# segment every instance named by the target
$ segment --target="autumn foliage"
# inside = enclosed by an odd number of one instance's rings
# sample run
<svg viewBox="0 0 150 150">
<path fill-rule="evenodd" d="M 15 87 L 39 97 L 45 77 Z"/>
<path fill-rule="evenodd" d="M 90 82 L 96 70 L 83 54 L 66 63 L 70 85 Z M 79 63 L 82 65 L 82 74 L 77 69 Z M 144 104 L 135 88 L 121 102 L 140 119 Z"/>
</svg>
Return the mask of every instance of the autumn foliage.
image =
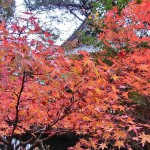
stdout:
<svg viewBox="0 0 150 150">
<path fill-rule="evenodd" d="M 70 150 L 75 149 L 79 150 L 82 149 L 118 149 L 125 148 L 130 150 L 135 149 L 136 145 L 143 147 L 150 142 L 149 127 L 150 129 L 149 120 L 140 121 L 136 113 L 136 109 L 139 104 L 133 101 L 131 96 L 133 92 L 145 96 L 150 102 L 150 54 L 149 45 L 150 37 L 141 33 L 149 30 L 150 17 L 150 13 L 149 9 L 150 5 L 149 1 L 144 0 L 141 4 L 132 2 L 123 9 L 121 14 L 117 14 L 117 7 L 108 12 L 104 18 L 100 23 L 107 24 L 103 27 L 103 33 L 100 33 L 100 39 L 109 47 L 113 47 L 117 48 L 117 53 L 115 57 L 108 58 L 113 62 L 111 66 L 103 61 L 105 50 L 101 52 L 96 61 L 92 59 L 89 53 L 82 51 L 79 52 L 79 58 L 69 57 L 64 54 L 60 47 L 54 45 L 50 38 L 51 35 L 40 28 L 32 14 L 24 13 L 31 16 L 28 18 L 21 18 L 28 22 L 29 27 L 20 26 L 16 23 L 6 29 L 4 22 L 0 26 L 0 117 L 0 141 L 8 149 L 10 149 L 11 142 L 14 137 L 18 137 L 21 142 L 17 147 L 23 147 L 27 144 L 31 144 L 31 149 L 38 147 L 45 149 L 43 143 L 54 135 L 70 132 L 74 132 L 82 137 L 75 147 L 71 147 Z M 24 134 L 28 134 L 28 140 L 23 142 L 22 138 Z M 44 34 L 38 39 L 35 34 Z M 138 36 L 137 32 L 140 32 L 141 36 Z M 36 37 L 32 40 L 32 36 Z"/>
<path fill-rule="evenodd" d="M 99 39 L 103 41 L 106 46 L 110 47 L 114 46 L 116 50 L 120 50 L 124 49 L 129 51 L 133 49 L 144 45 L 144 44 L 147 45 L 149 41 L 149 34 L 150 24 L 149 26 L 150 18 L 150 11 L 149 13 L 150 2 L 147 0 L 143 0 L 141 4 L 137 3 L 137 1 L 133 1 L 130 3 L 119 13 L 119 12 L 116 6 L 110 11 L 105 14 L 105 18 L 100 20 L 99 26 L 100 30 L 101 28 L 103 29 Z"/>
</svg>

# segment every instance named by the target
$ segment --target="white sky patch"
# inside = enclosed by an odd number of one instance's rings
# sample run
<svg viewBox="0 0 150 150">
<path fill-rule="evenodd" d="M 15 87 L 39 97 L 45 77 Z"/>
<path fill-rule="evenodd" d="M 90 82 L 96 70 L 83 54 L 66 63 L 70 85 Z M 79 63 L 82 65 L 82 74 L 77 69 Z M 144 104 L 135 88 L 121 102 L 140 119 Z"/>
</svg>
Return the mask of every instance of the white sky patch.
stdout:
<svg viewBox="0 0 150 150">
<path fill-rule="evenodd" d="M 51 27 L 55 28 L 56 27 L 58 29 L 60 38 L 56 41 L 57 46 L 58 45 L 61 45 L 74 31 L 81 23 L 81 21 L 80 21 L 72 15 L 70 13 L 70 15 L 61 10 L 57 9 L 54 11 L 50 11 L 48 15 L 45 11 L 45 13 L 40 13 L 39 15 L 36 11 L 32 13 L 36 14 L 35 17 L 36 17 L 40 20 L 41 24 L 45 24 L 42 26 L 45 26 L 47 28 Z M 16 11 L 15 15 L 20 17 L 24 15 L 21 13 L 26 11 L 25 7 L 23 3 L 23 0 L 16 0 Z M 60 19 L 60 23 L 59 21 L 50 21 L 48 17 L 50 16 L 58 16 Z M 84 17 L 83 16 L 79 16 L 83 19 L 84 21 Z M 62 20 L 64 21 L 61 22 L 61 20 Z M 54 31 L 55 33 L 55 30 Z"/>
</svg>

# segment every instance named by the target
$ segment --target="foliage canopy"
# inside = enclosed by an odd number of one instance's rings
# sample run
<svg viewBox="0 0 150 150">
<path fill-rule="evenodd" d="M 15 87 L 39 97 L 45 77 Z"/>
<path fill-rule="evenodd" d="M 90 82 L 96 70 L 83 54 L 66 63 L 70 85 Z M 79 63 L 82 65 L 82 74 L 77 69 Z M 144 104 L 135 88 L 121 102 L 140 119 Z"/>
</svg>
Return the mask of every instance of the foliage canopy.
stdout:
<svg viewBox="0 0 150 150">
<path fill-rule="evenodd" d="M 146 0 L 139 4 L 134 1 L 128 4 L 119 15 L 116 7 L 106 13 L 104 19 L 100 20 L 99 25 L 103 29 L 103 33 L 100 33 L 99 39 L 106 45 L 105 49 L 99 53 L 95 60 L 86 51 L 80 51 L 77 59 L 73 57 L 66 56 L 61 48 L 53 44 L 50 38 L 50 34 L 42 30 L 30 12 L 23 13 L 29 17 L 21 18 L 31 25 L 26 27 L 15 24 L 6 29 L 5 24 L 1 22 L 0 29 L 0 36 L 1 40 L 0 45 L 0 120 L 1 124 L 0 129 L 0 140 L 7 149 L 11 149 L 11 142 L 14 137 L 18 137 L 21 142 L 15 148 L 24 147 L 27 143 L 32 145 L 29 149 L 37 147 L 44 149 L 43 143 L 54 135 L 61 134 L 67 132 L 73 132 L 84 137 L 73 147 L 69 150 L 76 149 L 80 150 L 85 149 L 103 149 L 108 148 L 119 149 L 123 148 L 130 149 L 135 149 L 136 145 L 143 147 L 150 142 L 149 127 L 149 117 L 143 120 L 139 119 L 137 107 L 141 107 L 140 103 L 133 101 L 133 96 L 138 94 L 142 97 L 141 99 L 144 103 L 149 105 L 150 95 L 150 64 L 149 36 L 143 35 L 142 37 L 137 35 L 137 31 L 149 30 L 149 18 L 150 13 L 149 10 L 150 2 Z M 114 49 L 114 45 L 118 49 L 115 56 L 107 58 L 113 63 L 109 65 L 102 60 L 106 57 L 106 51 L 111 48 Z M 43 33 L 42 39 L 31 39 L 31 35 Z M 24 134 L 28 135 L 28 141 L 21 140 Z M 127 17 L 130 21 L 125 21 Z M 147 44 L 143 46 L 143 42 Z"/>
</svg>

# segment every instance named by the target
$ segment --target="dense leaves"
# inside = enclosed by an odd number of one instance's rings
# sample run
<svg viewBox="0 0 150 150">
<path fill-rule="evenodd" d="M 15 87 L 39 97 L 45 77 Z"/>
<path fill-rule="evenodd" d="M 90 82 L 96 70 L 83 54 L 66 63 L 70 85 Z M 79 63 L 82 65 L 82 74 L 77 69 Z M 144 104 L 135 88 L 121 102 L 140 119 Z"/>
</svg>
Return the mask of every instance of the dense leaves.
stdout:
<svg viewBox="0 0 150 150">
<path fill-rule="evenodd" d="M 150 24 L 149 26 L 150 18 L 150 11 L 149 13 L 150 2 L 148 1 L 144 1 L 139 4 L 135 1 L 132 1 L 132 2 L 128 4 L 126 8 L 121 11 L 121 13 L 119 13 L 117 7 L 115 7 L 110 11 L 106 13 L 105 18 L 100 20 L 99 28 L 103 31 L 100 34 L 100 38 L 108 48 L 112 47 L 113 48 L 117 51 L 124 49 L 127 51 L 132 51 L 133 48 L 145 47 L 149 47 L 149 32 Z"/>
<path fill-rule="evenodd" d="M 135 27 L 137 30 L 137 24 L 129 26 L 124 26 L 121 31 L 117 26 L 120 24 L 114 23 L 114 19 L 117 22 L 125 20 L 124 15 L 119 16 L 114 12 L 118 11 L 115 8 L 107 13 L 104 22 L 107 22 L 107 28 L 105 28 L 104 34 L 100 35 L 100 39 L 109 43 L 109 47 L 116 46 L 119 42 L 128 42 L 128 46 L 131 50 L 131 52 L 126 51 L 125 47 L 121 52 L 121 47 L 119 44 L 120 52 L 113 58 L 109 58 L 113 65 L 109 65 L 103 62 L 103 58 L 105 51 L 102 51 L 95 62 L 88 52 L 82 51 L 79 52 L 79 57 L 67 56 L 64 54 L 60 47 L 55 46 L 49 38 L 51 35 L 40 28 L 36 21 L 36 18 L 32 17 L 21 19 L 27 20 L 28 28 L 22 27 L 17 24 L 13 24 L 10 28 L 6 29 L 4 22 L 0 26 L 0 36 L 1 40 L 0 45 L 0 120 L 1 124 L 0 129 L 0 141 L 4 144 L 7 149 L 10 149 L 11 142 L 14 137 L 18 137 L 21 142 L 17 147 L 22 147 L 27 144 L 31 144 L 31 149 L 38 147 L 44 149 L 43 143 L 54 135 L 70 132 L 74 132 L 83 137 L 75 146 L 69 149 L 75 149 L 119 149 L 123 148 L 130 149 L 134 149 L 135 145 L 144 147 L 149 142 L 149 137 L 148 132 L 150 127 L 147 120 L 143 122 L 138 120 L 135 111 L 138 104 L 134 102 L 130 96 L 134 92 L 143 95 L 149 99 L 150 95 L 150 61 L 149 57 L 150 53 L 148 46 L 144 47 L 138 45 L 142 42 L 148 42 L 149 37 L 139 38 L 138 35 L 134 39 L 124 33 L 128 28 L 128 34 L 132 35 Z M 144 12 L 139 16 L 139 9 L 144 6 L 147 16 L 144 15 L 144 20 L 149 28 L 149 24 L 148 16 L 149 12 L 146 6 L 150 2 L 144 1 L 136 7 L 134 2 L 131 3 L 122 11 L 134 17 L 138 23 L 142 22 Z M 117 30 L 124 32 L 119 36 L 110 36 L 114 29 L 114 25 Z M 44 33 L 43 37 L 36 39 L 35 33 Z M 21 140 L 24 134 L 28 135 L 27 141 Z M 124 39 L 125 35 L 129 39 L 126 41 Z M 35 39 L 31 39 L 34 35 Z M 29 15 L 31 13 L 24 13 Z M 109 17 L 113 15 L 116 17 Z"/>
</svg>

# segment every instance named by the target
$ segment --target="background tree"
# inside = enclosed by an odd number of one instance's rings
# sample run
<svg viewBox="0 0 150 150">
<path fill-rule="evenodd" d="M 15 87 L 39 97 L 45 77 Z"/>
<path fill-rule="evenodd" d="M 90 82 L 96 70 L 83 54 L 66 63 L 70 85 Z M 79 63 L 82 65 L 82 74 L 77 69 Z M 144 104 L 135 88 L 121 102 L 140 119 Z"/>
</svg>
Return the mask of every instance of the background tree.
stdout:
<svg viewBox="0 0 150 150">
<path fill-rule="evenodd" d="M 112 0 L 64 0 L 58 0 L 54 1 L 52 0 L 40 1 L 34 0 L 28 1 L 30 0 L 26 0 L 24 1 L 27 9 L 31 11 L 35 11 L 35 10 L 40 13 L 42 12 L 47 13 L 47 18 L 52 21 L 53 20 L 54 20 L 59 23 L 60 22 L 68 22 L 72 22 L 73 26 L 78 23 L 79 24 L 84 22 L 84 24 L 87 24 L 86 28 L 88 29 L 84 32 L 80 33 L 80 43 L 86 44 L 88 45 L 92 43 L 96 46 L 98 46 L 99 45 L 96 38 L 96 34 L 99 33 L 100 29 L 96 27 L 93 23 L 94 15 L 98 13 L 97 17 L 101 18 L 104 14 L 114 6 L 116 6 L 119 8 L 119 12 L 127 4 L 128 0 L 122 0 L 118 1 Z M 54 10 L 58 12 L 58 11 L 62 13 L 62 14 L 60 17 L 52 16 L 50 12 L 54 11 Z M 88 16 L 93 19 L 88 20 Z"/>
<path fill-rule="evenodd" d="M 4 20 L 6 21 L 8 18 L 13 17 L 15 10 L 15 0 L 1 0 L 0 3 L 0 12 L 1 10 L 0 14 L 1 12 L 0 19 L 1 21 Z"/>
<path fill-rule="evenodd" d="M 47 11 L 58 8 L 59 9 L 64 9 L 68 12 L 72 14 L 80 20 L 83 21 L 80 17 L 79 19 L 79 14 L 76 14 L 77 12 L 81 14 L 81 15 L 88 16 L 93 7 L 93 2 L 95 1 L 87 0 L 89 1 L 85 0 L 78 1 L 74 0 L 73 1 L 67 0 L 59 0 L 53 1 L 55 0 L 40 1 L 36 1 L 32 0 L 32 1 L 25 0 L 25 4 L 27 8 L 31 11 L 36 10 L 44 11 L 47 10 Z"/>
</svg>

